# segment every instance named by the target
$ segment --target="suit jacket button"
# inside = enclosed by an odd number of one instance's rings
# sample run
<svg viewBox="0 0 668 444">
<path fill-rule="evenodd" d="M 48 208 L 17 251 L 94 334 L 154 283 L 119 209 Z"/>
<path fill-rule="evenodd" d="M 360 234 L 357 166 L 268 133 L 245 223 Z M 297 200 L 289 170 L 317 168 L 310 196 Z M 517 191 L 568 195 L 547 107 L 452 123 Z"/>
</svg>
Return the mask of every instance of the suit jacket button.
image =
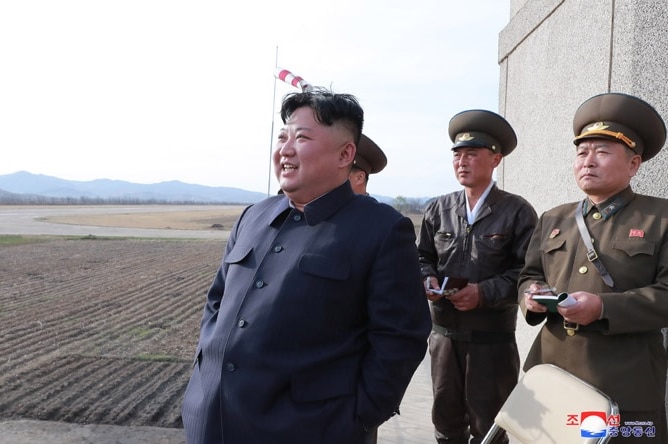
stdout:
<svg viewBox="0 0 668 444">
<path fill-rule="evenodd" d="M 264 282 L 261 280 L 257 280 L 255 283 L 255 287 L 258 288 L 262 288 L 264 286 Z"/>
<path fill-rule="evenodd" d="M 580 274 L 586 274 L 588 272 L 588 268 L 585 266 L 581 266 L 583 267 L 580 267 L 578 271 L 579 271 Z"/>
<path fill-rule="evenodd" d="M 242 328 L 246 326 L 247 324 L 245 320 L 244 319 L 240 319 L 238 322 L 238 327 Z"/>
<path fill-rule="evenodd" d="M 228 372 L 232 372 L 235 371 L 236 367 L 235 367 L 234 363 L 230 362 L 228 362 L 225 364 L 225 368 Z"/>
</svg>

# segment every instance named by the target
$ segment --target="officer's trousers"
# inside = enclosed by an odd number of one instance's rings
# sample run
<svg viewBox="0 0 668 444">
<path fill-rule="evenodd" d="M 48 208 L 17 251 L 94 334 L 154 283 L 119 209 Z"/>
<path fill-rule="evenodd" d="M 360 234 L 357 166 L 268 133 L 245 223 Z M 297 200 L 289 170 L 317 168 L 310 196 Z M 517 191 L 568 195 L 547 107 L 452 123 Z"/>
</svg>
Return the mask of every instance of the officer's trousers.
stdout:
<svg viewBox="0 0 668 444">
<path fill-rule="evenodd" d="M 471 443 L 478 444 L 492 425 L 494 418 L 518 381 L 519 369 L 519 356 L 516 342 L 496 343 L 477 343 L 466 341 L 454 340 L 440 333 L 432 332 L 429 341 L 434 401 L 432 411 L 432 420 L 435 427 L 435 436 L 438 443 L 468 444 L 471 436 Z M 508 439 L 504 432 L 496 442 L 507 443 Z"/>
</svg>

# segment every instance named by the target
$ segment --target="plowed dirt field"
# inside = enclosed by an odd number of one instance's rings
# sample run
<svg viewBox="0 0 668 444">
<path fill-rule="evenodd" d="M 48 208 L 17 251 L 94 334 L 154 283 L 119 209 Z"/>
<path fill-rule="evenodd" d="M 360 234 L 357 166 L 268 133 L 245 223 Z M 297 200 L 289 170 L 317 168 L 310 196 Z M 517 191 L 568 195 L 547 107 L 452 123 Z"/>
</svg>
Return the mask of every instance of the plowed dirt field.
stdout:
<svg viewBox="0 0 668 444">
<path fill-rule="evenodd" d="M 66 423 L 181 428 L 180 408 L 182 396 L 191 372 L 192 360 L 198 337 L 200 317 L 207 291 L 221 260 L 226 240 L 218 238 L 203 240 L 103 237 L 89 235 L 76 237 L 0 235 L 0 420 L 16 419 L 56 421 Z M 185 209 L 149 210 L 153 216 L 144 215 L 142 208 L 127 210 L 93 208 L 94 217 L 89 210 L 63 215 L 63 208 L 57 208 L 59 215 L 39 218 L 63 224 L 174 230 L 211 230 L 216 225 L 228 231 L 244 207 L 196 210 Z M 12 232 L 12 221 L 4 220 L 7 232 Z M 15 211 L 11 208 L 3 217 L 10 218 Z M 32 434 L 41 428 L 31 423 Z"/>
<path fill-rule="evenodd" d="M 181 427 L 180 411 L 181 399 L 190 373 L 192 358 L 198 335 L 199 320 L 207 289 L 219 264 L 224 246 L 221 240 L 164 240 L 76 238 L 67 239 L 49 238 L 38 242 L 13 245 L 0 245 L 0 418 L 9 419 L 22 418 L 80 423 Z"/>
</svg>

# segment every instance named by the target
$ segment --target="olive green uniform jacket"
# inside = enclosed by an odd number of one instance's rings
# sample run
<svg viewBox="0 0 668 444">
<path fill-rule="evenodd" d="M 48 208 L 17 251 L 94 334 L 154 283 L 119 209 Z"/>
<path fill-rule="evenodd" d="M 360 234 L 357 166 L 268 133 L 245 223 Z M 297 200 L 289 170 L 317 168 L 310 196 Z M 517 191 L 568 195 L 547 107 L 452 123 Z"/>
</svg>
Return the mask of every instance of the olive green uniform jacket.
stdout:
<svg viewBox="0 0 668 444">
<path fill-rule="evenodd" d="M 575 220 L 576 203 L 562 205 L 542 214 L 529 245 L 525 266 L 519 277 L 520 306 L 529 325 L 537 325 L 547 317 L 544 313 L 528 312 L 523 303 L 523 291 L 535 280 L 543 281 L 560 292 L 586 291 L 601 295 L 604 307 L 602 319 L 579 329 L 574 336 L 568 336 L 563 324 L 563 319 L 557 312 L 549 314 L 526 359 L 524 370 L 540 363 L 553 363 L 582 378 L 611 396 L 619 405 L 621 410 L 638 411 L 659 409 L 664 401 L 666 373 L 666 360 L 660 329 L 668 324 L 668 200 L 636 194 L 629 188 L 595 208 L 587 201 L 584 209 L 586 224 L 598 254 L 614 281 L 615 291 L 606 285 L 589 260 Z"/>
</svg>

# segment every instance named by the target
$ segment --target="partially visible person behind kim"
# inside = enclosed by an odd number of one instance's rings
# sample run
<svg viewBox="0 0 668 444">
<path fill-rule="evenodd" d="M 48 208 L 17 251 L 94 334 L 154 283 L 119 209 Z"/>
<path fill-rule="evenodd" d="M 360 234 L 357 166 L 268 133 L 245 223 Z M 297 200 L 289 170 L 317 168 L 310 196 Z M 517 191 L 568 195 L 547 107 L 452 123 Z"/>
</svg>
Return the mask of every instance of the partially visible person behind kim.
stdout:
<svg viewBox="0 0 668 444">
<path fill-rule="evenodd" d="M 630 184 L 642 164 L 657 155 L 666 141 L 666 129 L 663 119 L 651 105 L 636 97 L 618 93 L 606 93 L 589 98 L 576 111 L 573 124 L 576 148 L 573 169 L 576 182 L 585 195 L 584 200 L 559 206 L 544 213 L 532 237 L 518 284 L 521 308 L 528 323 L 533 326 L 545 321 L 526 359 L 524 370 L 540 363 L 552 363 L 572 373 L 601 390 L 618 403 L 620 410 L 619 425 L 613 419 L 608 430 L 613 442 L 646 443 L 668 443 L 664 398 L 666 375 L 666 361 L 660 329 L 668 324 L 668 200 L 634 193 Z M 568 292 L 578 303 L 567 308 L 559 307 L 556 312 L 549 312 L 532 297 L 538 289 L 554 286 L 556 292 Z M 578 229 L 575 213 L 581 214 L 592 247 L 587 248 Z M 598 273 L 596 255 L 605 271 Z"/>
<path fill-rule="evenodd" d="M 370 174 L 375 174 L 383 170 L 387 164 L 387 159 L 384 153 L 378 145 L 366 135 L 362 134 L 351 170 L 349 177 L 353 191 L 357 194 L 368 194 L 367 187 Z"/>
<path fill-rule="evenodd" d="M 363 110 L 354 96 L 318 90 L 287 95 L 281 105 L 282 126 L 273 153 L 274 170 L 283 194 L 272 196 L 247 208 L 231 231 L 221 265 L 207 294 L 192 374 L 184 396 L 182 412 L 185 433 L 188 444 L 363 444 L 375 442 L 377 427 L 396 413 L 412 375 L 424 357 L 431 324 L 420 273 L 413 223 L 391 207 L 370 197 L 354 193 L 348 178 L 362 132 Z"/>
<path fill-rule="evenodd" d="M 357 149 L 353 163 L 348 177 L 353 191 L 356 194 L 368 195 L 367 188 L 370 174 L 374 174 L 383 170 L 387 164 L 387 159 L 384 153 L 378 145 L 363 133 L 357 146 Z M 377 429 L 373 433 L 369 434 L 366 444 L 375 444 L 377 441 Z"/>
</svg>

